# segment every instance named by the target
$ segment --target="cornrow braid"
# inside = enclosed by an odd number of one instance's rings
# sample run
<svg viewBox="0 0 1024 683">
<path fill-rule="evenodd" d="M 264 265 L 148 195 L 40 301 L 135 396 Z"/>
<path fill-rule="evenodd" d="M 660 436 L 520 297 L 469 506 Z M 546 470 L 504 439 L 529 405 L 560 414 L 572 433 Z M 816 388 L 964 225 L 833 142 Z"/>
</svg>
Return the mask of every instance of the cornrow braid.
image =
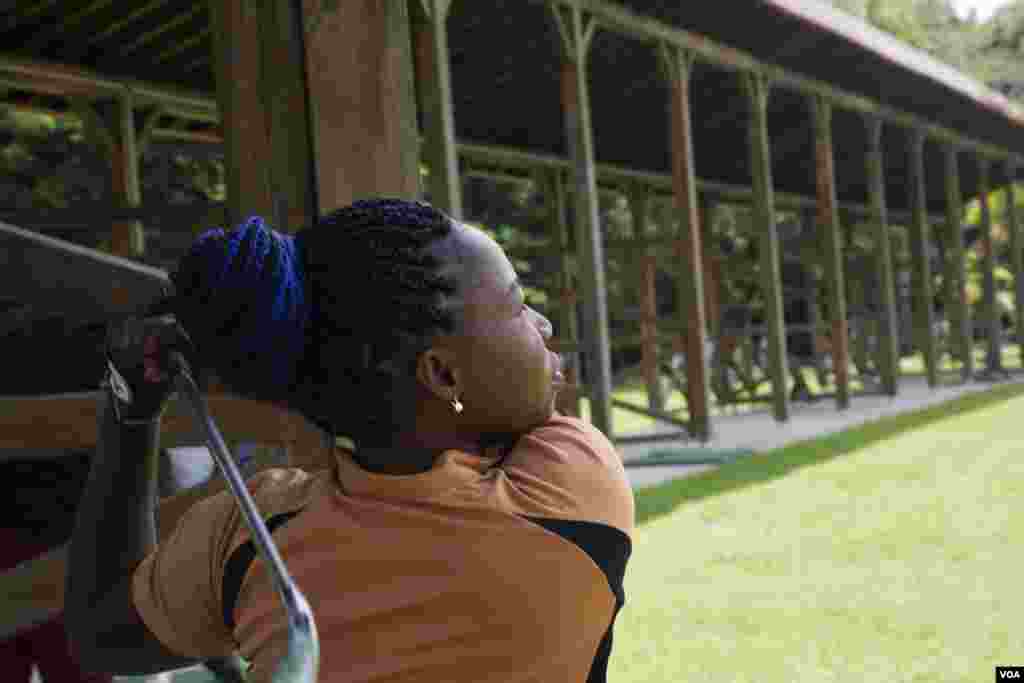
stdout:
<svg viewBox="0 0 1024 683">
<path fill-rule="evenodd" d="M 297 233 L 296 244 L 304 262 L 306 290 L 311 308 L 306 347 L 299 369 L 300 381 L 293 403 L 309 419 L 331 433 L 348 436 L 365 445 L 381 445 L 393 434 L 411 409 L 416 361 L 437 334 L 456 330 L 457 318 L 446 302 L 456 291 L 456 282 L 437 273 L 441 263 L 427 251 L 429 246 L 451 234 L 453 222 L 447 215 L 425 203 L 393 199 L 364 200 L 324 216 L 314 227 Z"/>
</svg>

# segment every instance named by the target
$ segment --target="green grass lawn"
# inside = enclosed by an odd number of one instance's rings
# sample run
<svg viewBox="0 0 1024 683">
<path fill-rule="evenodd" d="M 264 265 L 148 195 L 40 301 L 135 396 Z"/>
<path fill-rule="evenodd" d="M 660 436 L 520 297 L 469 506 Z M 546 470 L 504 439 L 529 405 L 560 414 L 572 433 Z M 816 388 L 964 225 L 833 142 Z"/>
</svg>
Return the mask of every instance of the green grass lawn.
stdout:
<svg viewBox="0 0 1024 683">
<path fill-rule="evenodd" d="M 667 483 L 637 492 L 639 526 L 627 578 L 627 604 L 618 621 L 610 680 L 619 682 L 748 681 L 761 683 L 993 681 L 995 665 L 1024 664 L 1023 596 L 1019 571 L 1024 562 L 1024 460 L 1019 445 L 1024 439 L 1024 388 L 1004 385 L 988 392 L 736 462 L 701 476 Z"/>
</svg>

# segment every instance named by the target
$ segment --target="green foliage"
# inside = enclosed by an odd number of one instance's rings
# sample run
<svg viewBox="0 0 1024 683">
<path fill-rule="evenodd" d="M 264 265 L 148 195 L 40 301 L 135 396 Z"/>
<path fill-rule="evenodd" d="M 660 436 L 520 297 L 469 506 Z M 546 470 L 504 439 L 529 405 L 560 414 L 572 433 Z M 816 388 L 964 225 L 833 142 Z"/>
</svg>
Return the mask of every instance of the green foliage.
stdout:
<svg viewBox="0 0 1024 683">
<path fill-rule="evenodd" d="M 1024 61 L 1024 1 L 1019 0 L 1009 2 L 986 22 L 979 22 L 975 16 L 964 20 L 959 18 L 949 0 L 832 0 L 834 5 L 893 35 L 909 45 L 926 52 L 940 60 L 986 83 L 1020 81 L 1021 66 Z M 1019 98 L 1024 97 L 1023 89 L 1010 95 Z"/>
</svg>

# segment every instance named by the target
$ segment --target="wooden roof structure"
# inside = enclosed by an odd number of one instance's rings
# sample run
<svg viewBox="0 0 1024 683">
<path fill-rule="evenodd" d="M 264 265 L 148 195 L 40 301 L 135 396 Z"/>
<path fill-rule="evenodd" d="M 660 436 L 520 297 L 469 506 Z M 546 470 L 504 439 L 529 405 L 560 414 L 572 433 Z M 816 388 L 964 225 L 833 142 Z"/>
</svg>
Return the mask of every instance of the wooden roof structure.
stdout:
<svg viewBox="0 0 1024 683">
<path fill-rule="evenodd" d="M 820 2 L 724 0 L 694 8 L 686 3 L 645 0 L 585 0 L 579 4 L 610 29 L 596 31 L 588 66 L 597 164 L 663 175 L 670 170 L 665 90 L 654 39 L 659 36 L 688 46 L 695 54 L 693 127 L 699 178 L 743 187 L 751 182 L 743 136 L 747 106 L 736 72 L 755 63 L 764 65 L 779 85 L 768 112 L 777 163 L 774 175 L 778 192 L 813 196 L 813 131 L 805 94 L 818 91 L 836 95 L 839 104 L 835 122 L 836 168 L 840 201 L 863 202 L 867 195 L 859 152 L 865 145 L 865 133 L 856 112 L 891 112 L 894 120 L 924 125 L 943 138 L 961 138 L 1024 154 L 1024 112 L 1010 101 L 951 68 L 848 15 Z M 160 126 L 215 140 L 219 134 L 210 17 L 206 1 L 18 0 L 0 18 L 0 41 L 9 47 L 0 59 L 0 87 L 6 87 L 6 100 L 65 110 L 71 95 L 97 97 L 129 87 L 140 106 L 157 103 L 164 113 Z M 474 3 L 454 2 L 449 13 L 448 32 L 456 138 L 471 147 L 496 147 L 565 159 L 567 152 L 559 100 L 559 35 L 545 1 L 495 0 L 484 13 Z M 907 208 L 903 157 L 891 154 L 886 160 L 890 207 Z M 926 148 L 926 167 L 940 178 L 942 163 L 938 149 Z M 966 166 L 960 175 L 965 196 L 974 195 L 976 172 Z M 940 211 L 944 200 L 941 184 L 931 183 L 928 204 Z M 904 127 L 886 129 L 887 145 L 903 143 Z"/>
<path fill-rule="evenodd" d="M 585 202 L 589 182 L 675 196 L 685 219 L 680 254 L 693 263 L 699 250 L 697 198 L 753 204 L 767 229 L 763 251 L 777 258 L 773 220 L 765 207 L 817 212 L 827 238 L 843 210 L 864 219 L 916 224 L 916 239 L 927 240 L 928 223 L 949 219 L 967 199 L 1024 173 L 1024 110 L 1001 95 L 827 4 L 811 0 L 727 0 L 699 5 L 661 0 L 494 0 L 483 12 L 476 3 L 441 0 L 388 0 L 375 15 L 374 4 L 273 0 L 258 10 L 232 1 L 17 0 L 0 11 L 0 95 L 6 103 L 52 111 L 83 111 L 105 123 L 121 190 L 108 212 L 115 227 L 146 212 L 130 179 L 135 146 L 118 146 L 118 130 L 226 146 L 230 166 L 243 176 L 261 145 L 228 140 L 265 126 L 286 134 L 268 142 L 284 165 L 275 183 L 296 195 L 278 219 L 308 214 L 314 201 L 324 208 L 325 168 L 286 151 L 319 139 L 311 155 L 328 154 L 322 133 L 405 115 L 388 110 L 347 119 L 338 107 L 363 108 L 360 75 L 334 78 L 330 58 L 303 72 L 293 54 L 330 49 L 309 42 L 329 15 L 348 12 L 372 23 L 391 11 L 414 17 L 415 94 L 422 155 L 432 164 L 434 202 L 460 216 L 456 174 L 488 170 L 530 176 L 555 174 Z M 0 299 L 87 317 L 124 312 L 149 299 L 164 279 L 125 259 L 117 263 L 0 225 L 0 247 L 24 272 L 4 279 Z M 603 298 L 602 246 L 588 243 L 596 214 L 576 214 L 586 328 L 606 328 Z M 361 141 L 363 159 L 382 167 L 381 156 L 417 157 L 400 123 L 395 132 Z M 117 287 L 116 297 L 92 275 L 98 266 L 151 284 Z M 293 67 L 272 92 L 238 81 L 238 77 Z M 285 50 L 237 61 L 251 37 Z M 782 381 L 784 344 L 773 331 L 773 380 Z M 349 33 L 338 60 L 380 36 Z M 593 341 L 588 351 L 605 367 L 607 342 Z M 610 406 L 607 372 L 600 369 L 599 402 Z M 331 125 L 313 132 L 320 107 L 331 110 Z M 51 278 L 57 251 L 67 278 Z M 233 82 L 218 83 L 218 69 L 233 69 Z M 298 12 L 300 26 L 274 20 Z M 365 106 L 379 106 L 395 93 L 390 90 Z M 320 172 L 321 193 L 301 189 L 314 183 Z M 780 398 L 775 413 L 783 420 L 788 411 Z M 303 94 L 294 81 L 317 82 Z M 877 178 L 870 170 L 874 152 L 880 161 Z M 314 111 L 303 133 L 301 111 Z M 685 126 L 678 128 L 680 106 L 686 110 Z M 701 289 L 692 282 L 679 285 L 692 293 Z M 394 188 L 417 182 L 408 174 Z M 115 228 L 123 245 L 130 235 Z M 366 177 L 386 178 L 379 168 Z"/>
</svg>

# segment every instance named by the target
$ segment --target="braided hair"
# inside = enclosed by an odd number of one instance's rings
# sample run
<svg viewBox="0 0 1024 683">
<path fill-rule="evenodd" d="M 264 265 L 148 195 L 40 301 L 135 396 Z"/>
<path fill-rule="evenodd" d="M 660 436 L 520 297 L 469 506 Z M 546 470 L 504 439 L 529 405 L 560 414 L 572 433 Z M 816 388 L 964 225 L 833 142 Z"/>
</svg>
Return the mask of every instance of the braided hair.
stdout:
<svg viewBox="0 0 1024 683">
<path fill-rule="evenodd" d="M 395 199 L 363 200 L 328 214 L 293 237 L 273 231 L 260 218 L 251 218 L 230 234 L 220 229 L 203 233 L 180 263 L 172 279 L 176 289 L 174 309 L 206 365 L 234 392 L 250 398 L 283 402 L 329 433 L 348 436 L 362 445 L 384 445 L 410 415 L 415 387 L 415 363 L 437 333 L 455 331 L 458 319 L 447 300 L 457 291 L 455 281 L 439 274 L 440 262 L 428 248 L 451 233 L 454 224 L 448 216 L 425 203 Z"/>
</svg>

